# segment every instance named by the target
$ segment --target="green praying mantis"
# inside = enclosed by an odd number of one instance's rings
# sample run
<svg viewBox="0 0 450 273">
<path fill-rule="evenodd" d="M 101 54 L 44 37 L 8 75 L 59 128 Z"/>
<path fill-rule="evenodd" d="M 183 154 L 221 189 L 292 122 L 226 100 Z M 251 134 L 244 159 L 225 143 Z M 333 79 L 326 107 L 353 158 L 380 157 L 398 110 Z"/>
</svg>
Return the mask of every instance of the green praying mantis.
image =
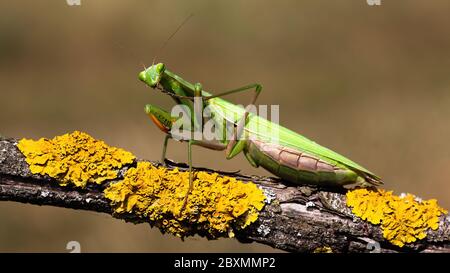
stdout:
<svg viewBox="0 0 450 273">
<path fill-rule="evenodd" d="M 192 160 L 192 144 L 209 149 L 220 151 L 225 151 L 226 158 L 230 159 L 242 152 L 252 166 L 257 167 L 261 166 L 276 176 L 290 182 L 301 185 L 306 184 L 321 186 L 342 187 L 353 186 L 370 187 L 382 184 L 381 179 L 367 169 L 339 154 L 310 140 L 305 137 L 255 114 L 250 112 L 249 108 L 236 105 L 222 98 L 226 95 L 253 90 L 254 94 L 249 105 L 253 106 L 262 90 L 261 84 L 253 84 L 214 95 L 205 91 L 200 83 L 192 84 L 167 69 L 163 63 L 153 65 L 139 73 L 139 79 L 150 87 L 171 96 L 177 104 L 182 105 L 194 126 L 188 129 L 188 133 L 192 133 L 196 130 L 204 133 L 206 124 L 202 123 L 203 111 L 207 109 L 210 113 L 210 119 L 219 135 L 226 136 L 214 141 L 189 137 L 178 140 L 188 142 L 189 185 L 189 189 L 185 197 L 182 209 L 186 206 L 187 199 L 193 183 Z M 174 137 L 172 130 L 179 118 L 156 106 L 147 104 L 144 109 L 151 119 L 166 135 L 163 146 L 162 162 L 165 162 L 168 140 Z M 231 124 L 231 137 L 227 137 L 229 128 L 226 124 Z M 222 113 L 233 113 L 227 116 Z"/>
</svg>

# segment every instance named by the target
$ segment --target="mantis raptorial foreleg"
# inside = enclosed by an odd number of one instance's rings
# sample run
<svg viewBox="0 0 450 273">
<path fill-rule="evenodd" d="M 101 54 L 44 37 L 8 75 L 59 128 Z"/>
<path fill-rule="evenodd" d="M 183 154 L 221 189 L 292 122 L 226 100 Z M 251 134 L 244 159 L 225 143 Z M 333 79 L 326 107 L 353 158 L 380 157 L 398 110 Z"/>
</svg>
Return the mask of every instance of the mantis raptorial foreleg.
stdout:
<svg viewBox="0 0 450 273">
<path fill-rule="evenodd" d="M 231 137 L 230 141 L 227 146 L 226 152 L 227 158 L 231 158 L 232 152 L 237 142 L 237 140 L 241 138 L 242 132 L 245 126 L 246 121 L 249 114 L 248 107 L 254 105 L 259 95 L 262 90 L 262 85 L 256 83 L 250 85 L 239 88 L 221 93 L 216 95 L 206 97 L 205 99 L 207 100 L 212 98 L 219 97 L 248 90 L 254 89 L 255 93 L 250 102 L 245 109 L 244 114 L 238 122 L 236 127 L 234 128 L 232 137 Z"/>
</svg>

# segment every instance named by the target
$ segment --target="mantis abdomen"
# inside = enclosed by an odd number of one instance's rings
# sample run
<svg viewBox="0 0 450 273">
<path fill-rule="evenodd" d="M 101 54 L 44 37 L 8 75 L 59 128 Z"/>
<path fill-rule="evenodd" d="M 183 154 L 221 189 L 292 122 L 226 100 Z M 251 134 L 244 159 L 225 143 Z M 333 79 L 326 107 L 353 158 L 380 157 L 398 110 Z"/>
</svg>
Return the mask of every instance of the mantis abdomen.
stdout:
<svg viewBox="0 0 450 273">
<path fill-rule="evenodd" d="M 245 150 L 246 156 L 250 158 L 257 166 L 260 166 L 277 176 L 293 183 L 325 185 L 327 184 L 335 186 L 339 185 L 358 184 L 364 183 L 365 179 L 352 170 L 342 168 L 336 165 L 332 164 L 310 154 L 298 150 L 267 142 L 253 139 L 248 141 Z"/>
</svg>

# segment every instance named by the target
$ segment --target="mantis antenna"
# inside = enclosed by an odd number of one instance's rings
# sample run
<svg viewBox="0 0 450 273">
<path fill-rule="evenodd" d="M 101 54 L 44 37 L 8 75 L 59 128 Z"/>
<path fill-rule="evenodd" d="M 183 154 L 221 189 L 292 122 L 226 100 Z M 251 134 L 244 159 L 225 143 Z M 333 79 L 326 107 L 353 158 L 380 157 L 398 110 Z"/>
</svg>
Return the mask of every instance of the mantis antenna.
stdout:
<svg viewBox="0 0 450 273">
<path fill-rule="evenodd" d="M 152 64 L 153 66 L 155 61 L 157 55 L 159 55 L 166 46 L 168 43 L 175 35 L 194 15 L 192 12 L 177 28 L 165 41 L 162 46 L 158 49 L 157 53 L 153 59 Z"/>
</svg>

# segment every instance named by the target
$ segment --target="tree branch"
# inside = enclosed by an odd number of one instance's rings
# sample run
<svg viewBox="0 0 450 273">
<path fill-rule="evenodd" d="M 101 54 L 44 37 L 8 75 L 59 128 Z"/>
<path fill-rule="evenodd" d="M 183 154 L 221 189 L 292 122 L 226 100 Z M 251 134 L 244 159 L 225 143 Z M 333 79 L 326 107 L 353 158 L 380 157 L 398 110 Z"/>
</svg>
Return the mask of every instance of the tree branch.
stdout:
<svg viewBox="0 0 450 273">
<path fill-rule="evenodd" d="M 426 238 L 402 248 L 396 247 L 383 238 L 380 227 L 361 220 L 353 215 L 345 203 L 345 194 L 338 192 L 308 187 L 288 186 L 281 184 L 279 180 L 274 178 L 225 173 L 219 171 L 219 173 L 259 184 L 273 201 L 264 207 L 256 223 L 245 229 L 236 232 L 236 238 L 242 242 L 258 242 L 283 250 L 297 252 L 311 252 L 325 246 L 331 248 L 333 252 L 367 252 L 371 251 L 388 252 L 450 252 L 450 225 L 448 217 L 440 223 L 439 229 L 435 231 L 429 231 Z M 13 201 L 38 205 L 46 205 L 87 210 L 111 214 L 113 213 L 110 203 L 103 195 L 103 189 L 108 185 L 90 185 L 85 189 L 59 186 L 57 182 L 46 176 L 31 174 L 24 157 L 17 148 L 15 139 L 0 138 L 0 201 Z M 142 218 L 130 214 L 123 216 L 116 216 L 135 223 L 145 222 Z M 187 169 L 187 165 L 169 162 L 171 168 Z M 204 171 L 215 172 L 207 169 L 200 169 Z M 155 161 L 151 164 L 159 165 Z"/>
</svg>

